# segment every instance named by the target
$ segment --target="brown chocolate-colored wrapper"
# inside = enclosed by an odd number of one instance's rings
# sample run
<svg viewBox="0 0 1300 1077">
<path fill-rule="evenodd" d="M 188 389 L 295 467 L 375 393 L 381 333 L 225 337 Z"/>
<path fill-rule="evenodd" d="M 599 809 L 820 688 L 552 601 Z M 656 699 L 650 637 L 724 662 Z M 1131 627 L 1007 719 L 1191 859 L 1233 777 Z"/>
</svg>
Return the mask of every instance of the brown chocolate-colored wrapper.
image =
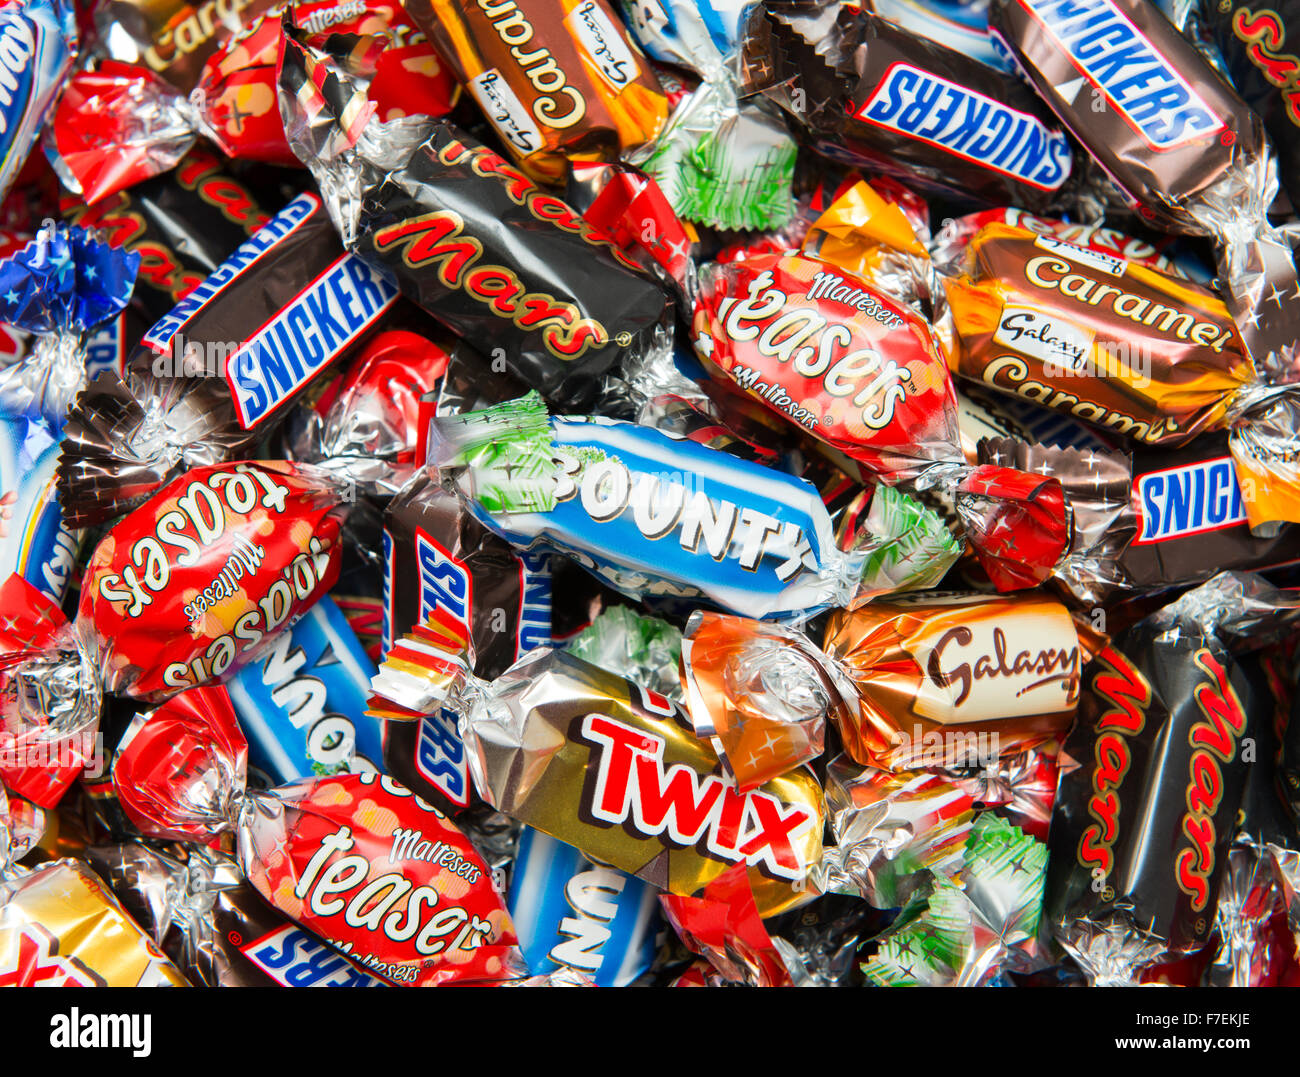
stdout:
<svg viewBox="0 0 1300 1077">
<path fill-rule="evenodd" d="M 1291 296 L 1298 288 L 1295 241 L 1269 225 L 1266 214 L 1277 190 L 1277 164 L 1261 121 L 1187 38 L 1180 34 L 1155 4 L 1140 0 L 1091 0 L 1083 5 L 1060 0 L 993 0 L 989 12 L 991 27 L 1015 55 L 1023 72 L 1067 127 L 1101 164 L 1141 214 L 1158 229 L 1213 236 L 1219 246 L 1220 274 L 1236 322 L 1260 371 L 1293 382 L 1300 364 L 1300 337 Z"/>
<path fill-rule="evenodd" d="M 1073 159 L 1070 146 L 1042 102 L 1012 75 L 1000 72 L 942 44 L 914 35 L 882 16 L 851 6 L 801 0 L 779 0 L 755 6 L 747 24 L 744 51 L 744 91 L 761 92 L 783 109 L 807 134 L 811 147 L 832 160 L 887 173 L 911 184 L 920 183 L 960 198 L 1045 210 L 1067 183 Z M 951 138 L 949 146 L 936 139 L 903 133 L 899 126 L 863 119 L 870 101 L 899 92 L 890 79 L 900 66 L 940 79 L 1020 114 L 1015 120 L 1021 131 L 1036 130 L 1031 148 L 1012 152 L 990 148 L 991 159 L 1024 158 L 1013 168 L 992 167 L 964 151 L 980 140 L 976 137 Z M 952 127 L 948 118 L 936 126 Z M 932 113 L 943 107 L 931 102 Z"/>
<path fill-rule="evenodd" d="M 1190 98 L 1176 112 L 1131 100 L 1132 87 L 1123 95 L 1127 110 L 1111 97 L 1107 86 L 1094 84 L 1087 72 L 1082 73 L 1037 10 L 1042 9 L 1050 23 L 1061 0 L 992 0 L 989 20 L 1017 55 L 1035 85 L 1070 130 L 1079 133 L 1090 151 L 1127 193 L 1150 223 L 1167 231 L 1200 230 L 1187 211 L 1187 202 L 1201 198 L 1231 171 L 1244 169 L 1243 159 L 1258 155 L 1265 143 L 1261 122 L 1153 3 L 1127 1 L 1087 5 L 1095 21 L 1110 10 L 1129 22 L 1181 79 Z M 1162 73 L 1145 70 L 1148 90 L 1157 89 Z M 1100 59 L 1106 55 L 1105 42 L 1093 42 L 1090 52 Z M 1117 69 L 1113 66 L 1098 69 L 1104 74 Z"/>
<path fill-rule="evenodd" d="M 617 160 L 621 152 L 655 138 L 668 116 L 667 100 L 649 64 L 604 0 L 409 0 L 406 10 L 447 58 L 515 158 L 535 180 L 556 183 L 565 179 L 569 160 Z"/>
<path fill-rule="evenodd" d="M 1225 303 L 1211 290 L 1142 266 L 1006 225 L 994 224 L 982 229 L 969 246 L 963 275 L 944 281 L 958 340 L 956 370 L 962 376 L 1085 421 L 1108 432 L 1153 445 L 1176 446 L 1203 432 L 1224 427 L 1235 394 L 1258 379 Z"/>
<path fill-rule="evenodd" d="M 189 92 L 197 82 L 204 63 L 223 42 L 273 6 L 274 0 L 196 0 L 195 4 L 181 0 L 106 0 L 94 13 L 100 41 L 114 59 L 141 64 L 161 75 L 182 91 Z"/>
<path fill-rule="evenodd" d="M 1209 434 L 1180 449 L 1168 450 L 1140 448 L 1133 453 L 1084 451 L 1032 444 L 1014 439 L 986 439 L 980 443 L 980 461 L 1054 475 L 1062 481 L 1074 515 L 1072 549 L 1054 573 L 1079 600 L 1098 603 L 1117 591 L 1153 590 L 1201 582 L 1224 570 L 1261 571 L 1300 562 L 1300 525 L 1283 523 L 1252 531 L 1245 507 L 1250 478 L 1242 479 L 1225 434 Z"/>
<path fill-rule="evenodd" d="M 860 764 L 895 770 L 932 766 L 978 766 L 981 759 L 1015 751 L 1066 733 L 1072 723 L 1079 696 L 1079 673 L 1085 657 L 1076 623 L 1062 604 L 1044 597 L 992 598 L 979 594 L 928 592 L 914 597 L 877 602 L 854 611 L 834 611 L 827 625 L 823 648 L 855 683 L 859 699 L 857 713 L 840 727 L 847 753 Z"/>
<path fill-rule="evenodd" d="M 385 572 L 384 651 L 390 650 L 393 641 L 430 618 L 466 648 L 471 670 L 484 678 L 498 677 L 528 649 L 551 644 L 549 555 L 520 553 L 480 524 L 465 508 L 461 500 L 424 473 L 407 485 L 389 504 L 384 523 Z M 385 721 L 383 737 L 385 767 L 404 785 L 447 812 L 458 814 L 473 802 L 473 790 L 454 722 L 429 715 L 416 722 Z"/>
</svg>

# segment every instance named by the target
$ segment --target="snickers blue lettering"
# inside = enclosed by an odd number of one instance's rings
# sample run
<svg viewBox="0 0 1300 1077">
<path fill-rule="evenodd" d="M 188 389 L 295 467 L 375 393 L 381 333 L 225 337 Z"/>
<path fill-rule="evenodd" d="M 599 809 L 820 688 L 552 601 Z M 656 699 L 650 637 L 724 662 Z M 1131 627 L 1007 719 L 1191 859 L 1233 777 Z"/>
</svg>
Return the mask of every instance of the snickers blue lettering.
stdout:
<svg viewBox="0 0 1300 1077">
<path fill-rule="evenodd" d="M 1018 0 L 1033 15 L 1044 30 L 1070 58 L 1077 70 L 1154 150 L 1166 150 L 1216 134 L 1226 126 L 1184 76 L 1110 0 Z"/>
<path fill-rule="evenodd" d="M 1071 165 L 1071 149 L 1064 133 L 1049 129 L 1035 117 L 1012 108 L 985 95 L 901 61 L 891 66 L 872 94 L 856 112 L 856 118 L 930 144 L 1045 191 L 1058 189 L 1068 176 Z"/>
<path fill-rule="evenodd" d="M 254 335 L 229 361 L 226 374 L 241 425 L 247 430 L 256 426 L 362 333 L 397 299 L 397 289 L 354 255 L 345 254 L 312 282 L 275 317 Z"/>
<path fill-rule="evenodd" d="M 456 713 L 444 709 L 420 719 L 413 762 L 420 775 L 457 807 L 468 807 L 470 782 L 464 747 L 458 731 Z"/>
<path fill-rule="evenodd" d="M 330 946 L 301 928 L 287 924 L 281 928 L 241 947 L 241 952 L 273 980 L 285 987 L 366 987 L 387 986 L 383 982 L 356 966 Z"/>
<path fill-rule="evenodd" d="M 1218 458 L 1140 475 L 1134 479 L 1134 495 L 1140 509 L 1141 529 L 1135 545 L 1162 542 L 1192 534 L 1244 525 L 1247 519 L 1232 457 Z"/>
<path fill-rule="evenodd" d="M 420 595 L 419 622 L 424 623 L 434 616 L 444 627 L 449 622 L 467 642 L 470 635 L 469 609 L 472 598 L 472 583 L 467 568 L 422 529 L 416 534 L 416 555 Z"/>
<path fill-rule="evenodd" d="M 552 556 L 547 550 L 519 552 L 522 597 L 521 602 L 516 652 L 516 658 L 538 647 L 552 645 Z"/>
<path fill-rule="evenodd" d="M 183 299 L 144 335 L 141 342 L 160 354 L 168 351 L 174 335 L 196 314 L 269 251 L 311 217 L 323 205 L 315 195 L 304 192 L 292 200 L 274 217 L 246 241 L 196 288 Z"/>
</svg>

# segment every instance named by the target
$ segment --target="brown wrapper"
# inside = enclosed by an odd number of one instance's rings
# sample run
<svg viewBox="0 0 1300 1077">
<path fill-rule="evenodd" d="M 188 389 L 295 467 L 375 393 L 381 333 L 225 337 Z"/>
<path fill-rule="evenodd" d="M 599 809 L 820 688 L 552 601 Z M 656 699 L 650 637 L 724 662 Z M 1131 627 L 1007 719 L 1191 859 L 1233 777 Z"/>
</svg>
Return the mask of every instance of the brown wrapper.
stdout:
<svg viewBox="0 0 1300 1077">
<path fill-rule="evenodd" d="M 1062 604 L 1040 596 L 998 600 L 979 594 L 930 592 L 916 597 L 877 602 L 853 612 L 835 611 L 827 625 L 824 648 L 855 682 L 859 701 L 856 713 L 840 727 L 847 753 L 860 764 L 889 769 L 973 766 L 1065 733 L 1071 725 L 1078 701 L 1082 648 L 1078 627 Z"/>
<path fill-rule="evenodd" d="M 667 99 L 645 58 L 603 0 L 410 0 L 405 9 L 445 56 L 516 159 L 535 181 L 557 183 L 566 177 L 568 160 L 616 160 L 622 151 L 654 139 L 668 117 Z"/>
<path fill-rule="evenodd" d="M 88 867 L 74 860 L 53 861 L 26 875 L 0 882 L 0 986 L 132 987 L 141 986 L 188 986 L 186 979 L 128 915 Z"/>
<path fill-rule="evenodd" d="M 1173 447 L 1202 432 L 1224 427 L 1235 395 L 1258 378 L 1224 302 L 1209 289 L 1124 260 L 1007 225 L 994 224 L 982 229 L 971 243 L 962 275 L 944 282 L 957 336 L 956 370 L 960 375 L 1143 443 Z"/>
</svg>

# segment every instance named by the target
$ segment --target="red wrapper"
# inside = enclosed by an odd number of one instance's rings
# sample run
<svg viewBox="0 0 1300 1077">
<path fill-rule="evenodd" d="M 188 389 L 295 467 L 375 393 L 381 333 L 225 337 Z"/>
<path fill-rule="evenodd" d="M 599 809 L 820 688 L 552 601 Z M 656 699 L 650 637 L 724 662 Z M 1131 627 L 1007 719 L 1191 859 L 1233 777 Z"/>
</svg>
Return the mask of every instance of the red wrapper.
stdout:
<svg viewBox="0 0 1300 1077">
<path fill-rule="evenodd" d="M 929 325 L 909 307 L 833 263 L 802 254 L 768 254 L 719 266 L 703 280 L 693 323 L 695 350 L 731 383 L 809 435 L 862 465 L 867 476 L 914 474 L 925 465 L 952 459 L 958 438 L 956 398 L 948 368 Z"/>
<path fill-rule="evenodd" d="M 109 692 L 156 699 L 220 677 L 250 659 L 267 638 L 294 621 L 333 586 L 339 574 L 339 536 L 343 514 L 338 490 L 326 479 L 289 463 L 273 461 L 199 467 L 172 481 L 113 528 L 91 555 L 81 596 L 77 627 L 92 636 L 101 659 L 104 685 Z"/>
<path fill-rule="evenodd" d="M 214 837 L 226 830 L 235 830 L 240 866 L 251 884 L 278 910 L 313 931 L 372 972 L 398 985 L 429 986 L 451 983 L 499 981 L 524 974 L 511 922 L 491 881 L 491 873 L 468 839 L 440 812 L 385 775 L 353 774 L 310 780 L 251 795 L 244 791 L 247 745 L 228 706 L 211 706 L 219 694 L 196 689 L 137 719 L 119 745 L 114 765 L 114 784 L 126 812 L 144 832 L 156 837 Z"/>
<path fill-rule="evenodd" d="M 149 67 L 110 60 L 70 78 L 50 129 L 48 151 L 89 204 L 174 166 L 201 134 L 231 157 L 299 168 L 299 162 L 287 143 L 277 101 L 276 73 L 281 34 L 280 8 L 228 39 L 208 58 L 188 99 Z M 342 52 L 349 74 L 367 81 L 377 121 L 413 114 L 445 115 L 452 109 L 460 89 L 427 38 L 414 28 L 400 5 L 383 3 L 362 5 L 359 13 L 340 19 L 335 2 L 292 5 L 294 14 L 314 44 Z"/>
</svg>

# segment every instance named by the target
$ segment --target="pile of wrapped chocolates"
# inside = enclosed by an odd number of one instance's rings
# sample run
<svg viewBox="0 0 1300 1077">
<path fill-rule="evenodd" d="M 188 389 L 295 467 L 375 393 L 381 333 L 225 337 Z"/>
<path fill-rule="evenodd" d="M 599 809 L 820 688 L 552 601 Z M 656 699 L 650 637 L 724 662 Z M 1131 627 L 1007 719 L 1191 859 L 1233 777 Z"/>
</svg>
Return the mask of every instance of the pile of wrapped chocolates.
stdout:
<svg viewBox="0 0 1300 1077">
<path fill-rule="evenodd" d="M 0 0 L 0 986 L 1267 986 L 1300 982 L 1300 1 L 1257 9 L 1229 0 Z"/>
</svg>

